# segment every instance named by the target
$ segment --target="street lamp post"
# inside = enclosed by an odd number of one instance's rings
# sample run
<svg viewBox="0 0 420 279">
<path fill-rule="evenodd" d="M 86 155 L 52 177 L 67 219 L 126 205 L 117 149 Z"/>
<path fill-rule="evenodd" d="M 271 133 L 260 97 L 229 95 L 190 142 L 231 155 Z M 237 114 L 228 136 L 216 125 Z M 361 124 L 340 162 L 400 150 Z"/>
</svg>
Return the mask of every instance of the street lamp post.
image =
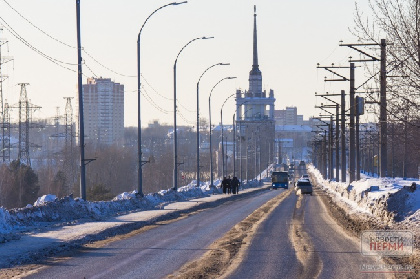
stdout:
<svg viewBox="0 0 420 279">
<path fill-rule="evenodd" d="M 211 95 L 216 86 L 222 82 L 223 80 L 230 79 L 234 79 L 237 77 L 225 77 L 217 82 L 213 87 L 210 92 L 209 97 L 209 125 L 210 129 L 209 133 L 210 149 L 210 187 L 214 187 L 213 180 L 213 168 L 212 149 L 211 130 L 212 130 L 211 119 Z"/>
<path fill-rule="evenodd" d="M 196 173 L 197 187 L 201 186 L 200 185 L 200 181 L 199 154 L 199 129 L 200 125 L 199 120 L 199 84 L 204 74 L 210 69 L 216 66 L 221 65 L 230 65 L 230 63 L 217 63 L 207 68 L 202 74 L 199 79 L 197 83 L 197 126 L 197 133 L 196 138 L 197 144 L 196 148 L 197 158 L 197 175 Z"/>
<path fill-rule="evenodd" d="M 222 177 L 225 177 L 225 159 L 223 143 L 223 124 L 223 113 L 222 115 L 223 108 L 228 99 L 235 95 L 237 93 L 233 93 L 225 99 L 224 103 L 222 104 L 220 113 L 221 115 L 221 128 L 222 146 Z M 226 154 L 227 152 L 227 146 L 226 148 Z"/>
<path fill-rule="evenodd" d="M 140 59 L 140 49 L 141 33 L 146 23 L 153 14 L 162 9 L 168 6 L 177 5 L 187 3 L 187 0 L 182 2 L 173 2 L 162 6 L 155 10 L 147 17 L 142 26 L 138 34 L 137 45 L 137 72 L 138 94 L 138 194 L 143 197 L 142 182 L 142 164 L 144 163 L 142 160 L 142 152 L 141 145 L 142 141 L 141 132 L 141 105 L 140 107 L 141 101 L 141 82 Z"/>
<path fill-rule="evenodd" d="M 177 103 L 176 86 L 176 70 L 177 62 L 179 57 L 182 52 L 188 45 L 197 40 L 204 39 L 211 39 L 215 37 L 198 37 L 191 40 L 181 48 L 175 60 L 173 68 L 174 78 L 174 148 L 174 156 L 173 160 L 174 160 L 173 181 L 173 188 L 176 192 L 178 188 L 178 181 L 177 177 L 178 173 L 178 165 L 177 158 L 178 154 L 177 147 L 177 119 L 176 115 L 177 109 L 176 101 Z"/>
<path fill-rule="evenodd" d="M 239 107 L 238 107 L 233 115 L 233 137 L 233 175 L 235 178 L 236 170 L 236 140 L 237 142 L 236 133 L 236 128 L 237 122 L 236 124 L 235 118 L 237 111 Z M 242 157 L 241 150 L 241 142 L 240 144 L 240 157 L 242 161 L 241 155 Z M 243 103 L 242 102 L 241 106 L 249 102 L 250 101 L 247 101 Z M 242 175 L 241 173 L 240 178 L 242 181 Z M 238 115 L 238 118 L 242 116 Z M 242 173 L 242 169 L 241 167 L 241 171 Z M 240 123 L 238 124 L 241 124 L 241 120 Z M 246 113 L 245 111 L 244 115 Z"/>
</svg>

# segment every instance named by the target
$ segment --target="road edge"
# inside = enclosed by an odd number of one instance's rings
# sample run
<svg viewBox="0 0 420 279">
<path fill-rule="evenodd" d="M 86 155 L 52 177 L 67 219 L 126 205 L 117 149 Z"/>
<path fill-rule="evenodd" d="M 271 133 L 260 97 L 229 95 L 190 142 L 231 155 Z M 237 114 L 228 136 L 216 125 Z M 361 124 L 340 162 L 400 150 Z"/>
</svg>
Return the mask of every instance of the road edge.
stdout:
<svg viewBox="0 0 420 279">
<path fill-rule="evenodd" d="M 223 236 L 214 242 L 208 247 L 209 251 L 199 258 L 182 266 L 179 270 L 166 277 L 168 278 L 188 279 L 201 278 L 227 278 L 236 270 L 252 241 L 254 234 L 263 221 L 267 219 L 277 206 L 294 191 L 291 189 L 283 192 L 268 201 L 243 220 L 235 225 Z"/>
</svg>

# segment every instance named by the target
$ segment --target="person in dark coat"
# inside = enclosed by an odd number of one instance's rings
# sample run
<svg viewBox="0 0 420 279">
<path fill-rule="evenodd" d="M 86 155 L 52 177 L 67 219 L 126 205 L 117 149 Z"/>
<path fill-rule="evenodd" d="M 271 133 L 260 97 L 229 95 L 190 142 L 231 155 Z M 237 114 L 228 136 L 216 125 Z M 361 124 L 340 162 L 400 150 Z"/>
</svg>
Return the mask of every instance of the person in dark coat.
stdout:
<svg viewBox="0 0 420 279">
<path fill-rule="evenodd" d="M 231 184 L 233 194 L 237 194 L 239 190 L 239 179 L 238 181 L 237 177 L 233 177 Z"/>
<path fill-rule="evenodd" d="M 227 183 L 227 190 L 228 194 L 231 194 L 232 190 L 231 185 L 231 181 L 232 181 L 229 175 L 227 179 L 226 178 L 227 182 L 226 185 Z"/>
<path fill-rule="evenodd" d="M 227 179 L 225 176 L 222 181 L 222 186 L 224 195 L 227 191 Z"/>
<path fill-rule="evenodd" d="M 416 184 L 417 183 L 413 182 L 410 187 L 411 192 L 414 192 L 416 189 Z"/>
</svg>

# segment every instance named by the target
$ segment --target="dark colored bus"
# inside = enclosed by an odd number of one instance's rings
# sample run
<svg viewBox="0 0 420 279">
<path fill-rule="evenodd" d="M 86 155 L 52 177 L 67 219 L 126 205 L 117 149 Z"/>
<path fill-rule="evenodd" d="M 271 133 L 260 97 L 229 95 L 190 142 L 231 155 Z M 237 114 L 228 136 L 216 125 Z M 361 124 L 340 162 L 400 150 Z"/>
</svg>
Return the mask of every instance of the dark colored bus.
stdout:
<svg viewBox="0 0 420 279">
<path fill-rule="evenodd" d="M 272 187 L 273 189 L 282 188 L 288 189 L 288 172 L 273 172 L 272 175 Z"/>
</svg>

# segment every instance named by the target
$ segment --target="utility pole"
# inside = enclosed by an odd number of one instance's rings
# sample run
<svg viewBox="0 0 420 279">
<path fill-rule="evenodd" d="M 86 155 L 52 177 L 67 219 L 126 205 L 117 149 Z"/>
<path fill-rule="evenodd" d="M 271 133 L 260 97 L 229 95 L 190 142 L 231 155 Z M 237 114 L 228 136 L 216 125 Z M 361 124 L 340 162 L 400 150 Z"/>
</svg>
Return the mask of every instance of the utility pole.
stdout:
<svg viewBox="0 0 420 279">
<path fill-rule="evenodd" d="M 336 112 L 336 121 L 335 125 L 336 127 L 335 134 L 336 132 L 335 139 L 335 148 L 336 152 L 335 156 L 336 166 L 336 181 L 339 181 L 340 163 L 339 141 L 340 135 L 340 104 L 336 102 L 329 98 L 333 96 L 342 96 L 341 108 L 342 106 L 341 115 L 342 125 L 341 129 L 342 137 L 342 150 L 344 150 L 342 153 L 342 158 L 341 165 L 342 173 L 344 173 L 344 181 L 342 177 L 342 181 L 345 182 L 346 161 L 345 146 L 345 93 L 343 89 L 341 94 L 326 94 L 318 94 L 316 93 L 314 94 L 334 103 L 334 105 L 327 105 L 321 104 L 321 107 L 315 106 L 316 108 L 320 108 L 329 113 L 325 108 L 335 108 Z"/>
<path fill-rule="evenodd" d="M 355 179 L 355 124 L 355 86 L 354 67 L 354 63 L 350 63 L 350 124 L 349 128 L 350 132 L 349 157 L 350 179 L 350 183 L 354 181 Z"/>
<path fill-rule="evenodd" d="M 355 92 L 355 80 L 354 73 L 355 67 L 354 63 L 350 63 L 350 67 L 337 66 L 331 65 L 333 66 L 319 66 L 319 63 L 317 68 L 323 68 L 328 71 L 339 77 L 338 79 L 329 79 L 325 78 L 324 81 L 350 81 L 350 123 L 349 148 L 349 165 L 350 183 L 355 180 L 355 126 L 354 116 L 355 104 L 354 98 Z M 345 76 L 339 74 L 331 69 L 343 69 L 345 68 L 350 69 L 350 78 L 346 78 Z"/>
<path fill-rule="evenodd" d="M 345 111 L 345 90 L 341 90 L 341 182 L 346 182 L 346 173 L 347 169 L 346 162 L 346 148 L 345 129 L 345 116 L 346 118 Z"/>
<path fill-rule="evenodd" d="M 379 173 L 380 177 L 387 177 L 387 117 L 386 82 L 386 48 L 387 44 L 385 39 L 381 39 L 380 44 L 376 43 L 356 44 L 340 44 L 340 46 L 346 46 L 368 57 L 370 59 L 354 60 L 350 60 L 350 62 L 373 62 L 380 61 L 380 102 L 379 100 L 380 108 L 379 122 L 380 126 L 380 137 L 379 139 L 380 151 L 378 155 L 380 156 L 378 163 L 380 164 Z M 357 46 L 380 46 L 381 52 L 381 56 L 382 57 L 378 58 L 363 51 L 357 48 Z M 361 86 L 367 83 L 372 77 L 365 82 Z"/>
<path fill-rule="evenodd" d="M 81 53 L 82 49 L 81 44 L 80 18 L 80 0 L 76 0 L 76 6 L 77 28 L 78 66 L 78 90 L 79 112 L 79 135 L 80 157 L 80 194 L 82 199 L 86 201 L 86 193 L 85 166 L 85 157 L 84 128 L 84 122 L 83 99 L 83 94 L 82 75 L 83 77 L 82 68 L 82 58 Z"/>
<path fill-rule="evenodd" d="M 329 179 L 332 180 L 334 179 L 333 164 L 333 121 L 332 116 L 330 116 L 329 133 Z"/>
<path fill-rule="evenodd" d="M 335 133 L 336 131 L 335 143 L 336 151 L 335 155 L 336 165 L 336 180 L 338 183 L 339 179 L 339 170 L 340 172 L 339 163 L 339 124 L 339 105 L 340 104 L 336 103 L 336 125 L 335 123 L 336 128 Z"/>
<path fill-rule="evenodd" d="M 387 177 L 387 110 L 386 87 L 386 40 L 381 38 L 381 57 L 380 92 L 380 115 L 379 119 L 380 123 L 380 177 Z"/>
</svg>

